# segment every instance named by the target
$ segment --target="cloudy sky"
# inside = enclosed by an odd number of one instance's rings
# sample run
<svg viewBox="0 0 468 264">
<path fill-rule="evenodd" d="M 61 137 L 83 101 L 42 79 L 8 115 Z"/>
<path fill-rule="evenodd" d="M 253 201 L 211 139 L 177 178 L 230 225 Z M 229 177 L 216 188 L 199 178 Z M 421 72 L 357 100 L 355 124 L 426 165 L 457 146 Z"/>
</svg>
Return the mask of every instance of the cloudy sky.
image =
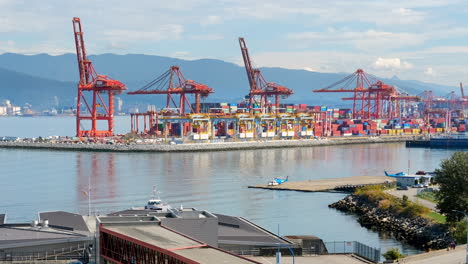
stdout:
<svg viewBox="0 0 468 264">
<path fill-rule="evenodd" d="M 459 81 L 468 81 L 468 2 L 453 0 L 440 1 L 436 0 L 288 0 L 219 0 L 215 1 L 199 0 L 172 0 L 168 1 L 152 0 L 124 1 L 100 0 L 0 0 L 0 53 L 10 52 L 28 54 L 46 53 L 59 54 L 74 52 L 74 44 L 72 30 L 72 16 L 81 17 L 88 53 L 92 54 L 113 53 L 121 54 L 136 53 L 176 57 L 186 59 L 211 58 L 242 64 L 237 37 L 244 36 L 256 66 L 280 67 L 325 72 L 353 72 L 357 67 L 379 76 L 388 77 L 396 75 L 402 79 L 413 79 L 456 86 Z"/>
</svg>

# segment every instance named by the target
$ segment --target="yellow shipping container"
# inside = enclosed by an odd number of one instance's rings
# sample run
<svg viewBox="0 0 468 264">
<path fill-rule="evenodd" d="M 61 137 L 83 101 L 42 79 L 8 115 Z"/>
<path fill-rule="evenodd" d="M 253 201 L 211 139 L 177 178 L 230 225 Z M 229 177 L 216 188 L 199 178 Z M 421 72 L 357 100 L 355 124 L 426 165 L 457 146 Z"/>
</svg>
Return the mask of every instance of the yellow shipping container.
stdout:
<svg viewBox="0 0 468 264">
<path fill-rule="evenodd" d="M 436 132 L 443 132 L 443 128 L 436 128 Z"/>
<path fill-rule="evenodd" d="M 413 134 L 420 134 L 421 130 L 419 129 L 414 129 L 412 130 Z"/>
</svg>

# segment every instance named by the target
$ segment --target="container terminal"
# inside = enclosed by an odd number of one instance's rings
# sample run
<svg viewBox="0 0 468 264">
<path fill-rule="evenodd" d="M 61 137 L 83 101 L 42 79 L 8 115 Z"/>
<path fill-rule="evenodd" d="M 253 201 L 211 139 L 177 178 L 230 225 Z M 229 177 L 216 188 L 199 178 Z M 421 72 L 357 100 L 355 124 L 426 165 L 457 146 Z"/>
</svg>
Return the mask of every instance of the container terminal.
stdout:
<svg viewBox="0 0 468 264">
<path fill-rule="evenodd" d="M 91 61 L 87 57 L 81 20 L 76 17 L 72 19 L 80 80 L 77 86 L 76 115 L 76 137 L 68 138 L 69 142 L 122 143 L 209 143 L 243 141 L 295 140 L 325 138 L 391 136 L 421 136 L 448 133 L 462 133 L 466 131 L 466 121 L 468 98 L 464 93 L 463 86 L 460 82 L 460 97 L 454 91 L 443 97 L 435 96 L 431 90 L 417 95 L 410 95 L 397 87 L 385 84 L 376 77 L 360 69 L 346 77 L 326 87 L 310 91 L 316 93 L 348 94 L 342 98 L 344 102 L 349 102 L 349 108 L 340 108 L 324 106 L 312 106 L 305 104 L 287 104 L 280 101 L 294 94 L 293 90 L 279 84 L 267 81 L 260 69 L 254 68 L 245 39 L 239 37 L 239 44 L 246 72 L 248 88 L 242 96 L 243 100 L 233 103 L 203 103 L 202 100 L 215 93 L 215 89 L 185 77 L 180 67 L 173 66 L 140 89 L 129 91 L 123 83 L 107 76 L 98 74 Z M 142 113 L 131 113 L 128 135 L 114 135 L 114 97 L 124 92 L 136 96 L 166 96 L 166 107 Z M 189 101 L 189 97 L 194 97 L 194 102 Z M 2 141 L 10 141 L 7 137 Z"/>
</svg>

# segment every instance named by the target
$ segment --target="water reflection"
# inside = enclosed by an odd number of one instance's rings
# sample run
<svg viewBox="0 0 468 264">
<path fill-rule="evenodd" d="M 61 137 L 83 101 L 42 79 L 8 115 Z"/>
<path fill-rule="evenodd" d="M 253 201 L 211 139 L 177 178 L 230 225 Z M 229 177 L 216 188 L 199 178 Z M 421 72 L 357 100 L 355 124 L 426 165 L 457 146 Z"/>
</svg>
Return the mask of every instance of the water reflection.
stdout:
<svg viewBox="0 0 468 264">
<path fill-rule="evenodd" d="M 383 170 L 400 171 L 407 169 L 408 160 L 411 160 L 411 171 L 421 170 L 432 171 L 443 158 L 447 158 L 454 151 L 423 149 L 406 149 L 402 143 L 390 144 L 356 145 L 303 148 L 251 150 L 221 152 L 167 153 L 125 153 L 40 151 L 0 149 L 0 179 L 2 186 L 0 197 L 0 211 L 7 211 L 11 220 L 31 220 L 38 211 L 53 210 L 64 210 L 86 213 L 88 206 L 87 189 L 91 187 L 92 209 L 101 213 L 123 209 L 133 206 L 142 206 L 151 195 L 153 186 L 157 186 L 163 199 L 175 206 L 195 207 L 215 212 L 242 216 L 274 231 L 279 223 L 283 234 L 310 234 L 319 236 L 328 241 L 339 240 L 355 240 L 385 248 L 403 245 L 393 239 L 361 227 L 353 216 L 330 209 L 326 206 L 342 198 L 344 194 L 287 192 L 248 189 L 246 186 L 265 183 L 275 177 L 289 176 L 293 181 L 363 175 L 383 175 Z"/>
<path fill-rule="evenodd" d="M 98 208 L 104 206 L 109 201 L 115 201 L 117 194 L 117 190 L 115 160 L 115 153 L 84 153 L 78 152 L 76 155 L 76 176 L 77 174 L 76 194 L 77 206 L 80 212 L 87 212 L 89 205 L 93 212 L 99 211 Z M 91 205 L 87 204 L 91 201 Z"/>
</svg>

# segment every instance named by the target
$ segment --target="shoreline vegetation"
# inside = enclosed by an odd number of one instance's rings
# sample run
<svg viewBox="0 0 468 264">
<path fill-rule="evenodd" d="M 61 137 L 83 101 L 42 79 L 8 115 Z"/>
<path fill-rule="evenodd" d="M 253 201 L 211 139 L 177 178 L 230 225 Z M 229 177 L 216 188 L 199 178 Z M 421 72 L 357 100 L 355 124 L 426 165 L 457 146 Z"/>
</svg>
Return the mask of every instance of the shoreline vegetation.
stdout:
<svg viewBox="0 0 468 264">
<path fill-rule="evenodd" d="M 149 144 L 115 144 L 87 143 L 83 144 L 73 143 L 30 142 L 10 141 L 0 142 L 0 148 L 35 149 L 61 150 L 68 151 L 92 151 L 115 152 L 180 152 L 203 151 L 215 151 L 238 150 L 258 149 L 279 148 L 305 147 L 338 145 L 359 144 L 392 143 L 404 142 L 409 139 L 413 139 L 414 136 L 387 136 L 385 137 L 361 137 L 339 138 L 317 139 L 285 140 L 242 141 L 234 142 L 219 142 L 215 143 L 207 142 L 194 143 L 172 144 L 163 143 Z"/>
<path fill-rule="evenodd" d="M 388 232 L 398 239 L 418 248 L 425 250 L 442 249 L 447 247 L 454 240 L 449 229 L 449 226 L 445 224 L 445 217 L 417 203 L 409 201 L 407 197 L 399 198 L 384 192 L 383 186 L 368 186 L 358 189 L 352 194 L 339 201 L 328 206 L 344 212 L 352 213 L 358 216 L 358 222 L 363 226 L 370 229 Z"/>
</svg>

